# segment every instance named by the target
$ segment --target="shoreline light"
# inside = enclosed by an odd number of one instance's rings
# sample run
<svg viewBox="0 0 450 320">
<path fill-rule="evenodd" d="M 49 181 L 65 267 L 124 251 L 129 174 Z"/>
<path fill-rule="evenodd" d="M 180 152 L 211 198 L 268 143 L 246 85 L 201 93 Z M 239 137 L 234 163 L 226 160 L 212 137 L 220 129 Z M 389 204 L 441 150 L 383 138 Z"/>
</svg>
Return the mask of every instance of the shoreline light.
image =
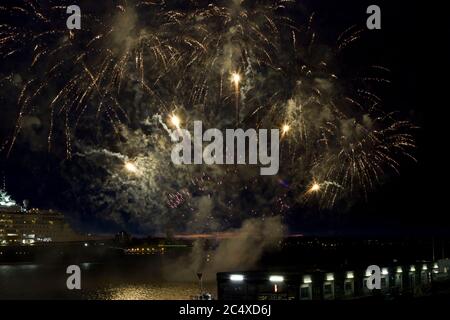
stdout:
<svg viewBox="0 0 450 320">
<path fill-rule="evenodd" d="M 274 282 L 282 282 L 284 281 L 284 277 L 282 276 L 276 275 L 272 275 L 271 277 L 270 275 L 269 281 Z"/>
<path fill-rule="evenodd" d="M 244 276 L 240 274 L 234 274 L 230 275 L 230 280 L 236 282 L 240 282 L 244 281 Z"/>
</svg>

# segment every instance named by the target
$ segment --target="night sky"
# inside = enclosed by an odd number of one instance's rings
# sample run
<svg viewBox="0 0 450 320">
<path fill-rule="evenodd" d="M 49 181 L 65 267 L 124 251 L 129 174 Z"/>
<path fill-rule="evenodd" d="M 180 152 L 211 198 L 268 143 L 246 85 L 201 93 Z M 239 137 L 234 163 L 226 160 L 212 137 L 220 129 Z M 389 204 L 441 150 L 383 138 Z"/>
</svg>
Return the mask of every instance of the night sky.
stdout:
<svg viewBox="0 0 450 320">
<path fill-rule="evenodd" d="M 9 156 L 8 151 L 18 116 L 17 98 L 20 93 L 20 84 L 2 83 L 0 88 L 0 175 L 5 176 L 7 190 L 16 200 L 29 199 L 33 207 L 58 209 L 66 213 L 78 230 L 96 232 L 116 232 L 122 229 L 139 234 L 162 234 L 168 232 L 198 232 L 221 231 L 237 226 L 248 218 L 253 218 L 252 209 L 263 212 L 254 215 L 263 217 L 280 214 L 291 232 L 318 235 L 445 235 L 450 233 L 450 219 L 446 208 L 447 174 L 445 122 L 446 100 L 442 100 L 448 91 L 445 68 L 448 58 L 448 25 L 443 25 L 444 20 L 430 18 L 443 8 L 406 1 L 361 1 L 303 0 L 291 15 L 298 22 L 304 22 L 315 11 L 314 27 L 320 44 L 331 48 L 341 32 L 353 25 L 364 27 L 367 16 L 365 12 L 368 5 L 377 3 L 382 9 L 382 30 L 365 31 L 359 40 L 338 59 L 336 69 L 347 75 L 360 72 L 364 66 L 376 65 L 388 68 L 390 84 L 377 88 L 377 94 L 382 97 L 384 112 L 396 111 L 396 118 L 409 121 L 419 128 L 413 130 L 417 147 L 412 153 L 417 162 L 404 158 L 400 160 L 400 176 L 389 171 L 380 178 L 380 183 L 367 193 L 367 198 L 361 193 L 348 194 L 331 207 L 295 202 L 297 192 L 291 185 L 287 196 L 290 208 L 275 213 L 274 207 L 255 199 L 254 193 L 259 194 L 258 200 L 273 196 L 273 188 L 271 184 L 242 192 L 233 198 L 237 210 L 230 215 L 222 210 L 224 200 L 238 182 L 234 181 L 210 190 L 213 194 L 221 187 L 221 200 L 211 203 L 203 192 L 189 190 L 192 207 L 176 209 L 166 208 L 161 213 L 157 202 L 164 208 L 167 193 L 184 185 L 171 181 L 176 178 L 167 165 L 156 174 L 156 185 L 164 183 L 167 189 L 160 190 L 151 185 L 137 189 L 144 193 L 145 206 L 138 197 L 131 197 L 124 189 L 114 190 L 121 180 L 113 185 L 109 177 L 114 168 L 120 166 L 123 159 L 94 154 L 93 150 L 105 150 L 137 159 L 142 152 L 139 145 L 143 143 L 136 133 L 144 132 L 153 153 L 159 151 L 155 144 L 157 131 L 146 128 L 135 120 L 155 113 L 142 113 L 138 94 L 133 95 L 133 88 L 122 94 L 130 121 L 125 122 L 126 131 L 115 135 L 107 117 L 97 117 L 95 110 L 84 115 L 82 123 L 73 134 L 71 159 L 67 159 L 64 125 L 56 125 L 51 151 L 48 151 L 49 112 L 44 112 L 49 97 L 55 94 L 57 85 L 49 85 L 34 103 L 35 107 L 19 133 Z M 27 53 L 21 53 L 0 63 L 0 78 L 20 74 L 23 79 L 48 68 L 45 62 L 34 68 L 29 68 Z M 174 9 L 183 8 L 174 1 L 166 1 Z M 10 22 L 11 17 L 3 12 L 0 18 Z M 287 90 L 289 84 L 279 83 L 281 90 Z M 195 119 L 198 111 L 190 111 L 190 118 Z M 101 201 L 96 200 L 96 192 L 102 194 Z M 196 1 L 198 7 L 208 1 Z M 289 175 L 281 170 L 282 179 Z M 203 182 L 208 189 L 210 181 Z M 114 203 L 129 202 L 123 206 Z M 165 85 L 172 86 L 170 80 Z"/>
</svg>

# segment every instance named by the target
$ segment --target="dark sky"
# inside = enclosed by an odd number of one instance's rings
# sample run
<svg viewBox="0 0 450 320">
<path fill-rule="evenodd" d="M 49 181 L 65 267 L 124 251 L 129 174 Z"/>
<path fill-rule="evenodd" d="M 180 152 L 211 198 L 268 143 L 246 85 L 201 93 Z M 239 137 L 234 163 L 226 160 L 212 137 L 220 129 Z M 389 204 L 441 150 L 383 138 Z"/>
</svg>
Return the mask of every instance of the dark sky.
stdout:
<svg viewBox="0 0 450 320">
<path fill-rule="evenodd" d="M 416 132 L 418 148 L 415 154 L 418 163 L 406 162 L 402 165 L 401 175 L 388 177 L 381 188 L 369 194 L 368 200 L 357 200 L 350 210 L 316 210 L 303 215 L 289 214 L 287 218 L 291 231 L 312 234 L 415 234 L 450 234 L 450 218 L 447 207 L 447 170 L 446 151 L 447 129 L 445 112 L 447 101 L 442 99 L 448 91 L 445 67 L 449 56 L 448 48 L 449 28 L 442 19 L 434 19 L 443 9 L 441 4 L 433 6 L 429 2 L 420 4 L 412 1 L 303 0 L 304 7 L 309 11 L 316 12 L 318 29 L 323 41 L 333 41 L 338 33 L 329 30 L 342 30 L 354 24 L 364 25 L 366 17 L 365 10 L 369 4 L 378 4 L 382 10 L 382 30 L 368 32 L 351 58 L 362 64 L 374 64 L 386 66 L 392 71 L 392 83 L 384 93 L 385 104 L 420 127 Z M 60 176 L 61 154 L 47 153 L 43 147 L 18 142 L 9 158 L 2 151 L 0 165 L 6 177 L 8 191 L 18 200 L 28 198 L 34 206 L 60 208 L 65 211 L 75 210 L 65 200 L 71 192 L 69 184 Z M 0 143 L 4 143 L 9 135 L 17 115 L 9 109 L 2 107 L 0 111 Z M 114 231 L 119 227 L 94 219 L 76 216 L 74 222 L 85 230 Z M 14 100 L 3 91 L 2 104 L 11 104 Z"/>
<path fill-rule="evenodd" d="M 448 71 L 448 43 L 450 27 L 441 15 L 442 6 L 435 1 L 425 3 L 416 1 L 340 1 L 314 0 L 305 2 L 307 7 L 317 6 L 317 10 L 327 23 L 342 25 L 355 23 L 355 18 L 370 4 L 378 4 L 382 10 L 382 31 L 373 31 L 373 36 L 362 50 L 366 52 L 368 61 L 377 61 L 393 70 L 393 81 L 387 100 L 420 127 L 417 133 L 417 163 L 403 164 L 401 176 L 393 176 L 379 189 L 370 195 L 368 202 L 364 201 L 353 207 L 348 216 L 336 218 L 335 214 L 325 229 L 343 231 L 352 234 L 405 234 L 413 236 L 421 234 L 433 235 L 437 234 L 450 235 L 450 218 L 447 212 L 446 162 L 444 154 L 447 136 L 446 132 L 445 91 L 445 76 Z"/>
</svg>

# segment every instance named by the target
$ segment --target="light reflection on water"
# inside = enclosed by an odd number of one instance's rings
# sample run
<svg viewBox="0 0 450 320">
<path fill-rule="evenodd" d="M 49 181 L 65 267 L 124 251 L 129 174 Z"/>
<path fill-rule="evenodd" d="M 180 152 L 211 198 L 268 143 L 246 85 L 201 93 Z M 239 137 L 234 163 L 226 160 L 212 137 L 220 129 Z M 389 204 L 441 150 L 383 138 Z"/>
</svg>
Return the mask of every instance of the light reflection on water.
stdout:
<svg viewBox="0 0 450 320">
<path fill-rule="evenodd" d="M 159 285 L 126 285 L 97 291 L 86 295 L 85 299 L 106 300 L 189 300 L 193 296 L 198 295 L 199 291 L 198 287 L 196 285 L 190 284 L 164 283 Z"/>
<path fill-rule="evenodd" d="M 187 279 L 183 282 L 173 281 L 166 279 L 155 269 L 151 269 L 148 264 L 139 265 L 129 264 L 117 265 L 84 263 L 80 265 L 82 272 L 82 291 L 75 290 L 71 291 L 66 288 L 66 281 L 68 276 L 66 272 L 67 265 L 42 265 L 36 264 L 0 265 L 0 299 L 83 299 L 106 300 L 187 300 L 200 293 L 199 286 L 194 273 L 192 279 Z M 205 290 L 216 296 L 216 286 L 214 282 L 209 282 L 204 284 Z"/>
</svg>

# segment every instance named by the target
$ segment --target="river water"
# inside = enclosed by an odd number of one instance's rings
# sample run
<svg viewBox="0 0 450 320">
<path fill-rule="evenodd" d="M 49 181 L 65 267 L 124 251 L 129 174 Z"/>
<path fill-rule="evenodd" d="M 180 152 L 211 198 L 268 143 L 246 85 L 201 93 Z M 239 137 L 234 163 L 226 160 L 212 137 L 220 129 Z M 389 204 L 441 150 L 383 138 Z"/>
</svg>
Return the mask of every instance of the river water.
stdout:
<svg viewBox="0 0 450 320">
<path fill-rule="evenodd" d="M 67 290 L 66 281 L 69 276 L 66 272 L 67 265 L 61 264 L 28 264 L 0 265 L 0 299 L 80 299 L 113 300 L 187 300 L 199 294 L 200 287 L 195 274 L 192 275 L 192 279 L 174 280 L 165 279 L 159 272 L 147 264 L 116 264 L 94 263 L 79 263 L 81 271 L 81 290 Z M 216 296 L 216 287 L 214 279 L 209 279 L 210 281 L 204 283 L 204 289 Z"/>
</svg>

